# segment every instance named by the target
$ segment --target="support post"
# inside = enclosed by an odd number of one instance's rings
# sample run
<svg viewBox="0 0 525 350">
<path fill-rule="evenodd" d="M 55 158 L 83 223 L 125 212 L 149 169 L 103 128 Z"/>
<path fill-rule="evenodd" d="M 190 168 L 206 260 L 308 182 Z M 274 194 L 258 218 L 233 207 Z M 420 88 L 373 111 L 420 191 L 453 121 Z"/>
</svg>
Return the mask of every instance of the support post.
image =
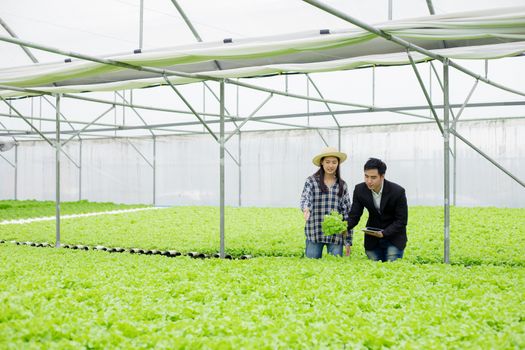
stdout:
<svg viewBox="0 0 525 350">
<path fill-rule="evenodd" d="M 225 151 L 225 136 L 224 118 L 225 108 L 224 110 L 225 102 L 225 91 L 224 80 L 220 80 L 220 135 L 219 139 L 220 149 L 220 192 L 220 258 L 223 259 L 225 258 L 225 234 L 224 230 L 225 226 L 224 210 L 225 202 L 225 187 L 224 189 L 225 183 L 224 159 Z"/>
<path fill-rule="evenodd" d="M 61 147 L 60 138 L 60 105 L 61 95 L 57 93 L 55 106 L 56 108 L 56 127 L 55 152 L 56 174 L 55 173 L 56 180 L 56 184 L 55 191 L 56 195 L 55 202 L 55 208 L 56 220 L 55 218 L 56 226 L 56 238 L 55 247 L 60 247 L 60 151 Z"/>
<path fill-rule="evenodd" d="M 341 151 L 341 128 L 338 128 L 338 150 Z"/>
<path fill-rule="evenodd" d="M 143 27 L 144 9 L 144 0 L 140 0 L 140 18 L 139 37 L 139 49 L 142 49 L 143 47 Z"/>
<path fill-rule="evenodd" d="M 238 207 L 242 207 L 242 170 L 241 166 L 242 162 L 241 155 L 242 148 L 241 147 L 241 131 L 239 128 L 238 137 Z M 239 87 L 237 84 L 236 89 L 236 115 L 239 116 Z"/>
<path fill-rule="evenodd" d="M 306 113 L 307 119 L 307 126 L 310 126 L 310 103 L 309 96 L 310 98 L 309 88 L 310 82 L 308 78 L 308 76 L 306 76 L 306 91 L 307 97 L 306 101 L 307 105 L 306 104 L 307 115 Z"/>
<path fill-rule="evenodd" d="M 374 109 L 375 105 L 375 83 L 376 79 L 375 74 L 375 67 L 376 69 L 375 63 L 372 67 L 372 106 Z"/>
<path fill-rule="evenodd" d="M 453 191 L 452 189 L 453 194 L 452 205 L 456 207 L 457 193 L 457 159 L 458 155 L 457 150 L 457 138 L 454 134 L 453 137 Z"/>
<path fill-rule="evenodd" d="M 242 174 L 241 161 L 242 163 L 241 156 L 241 149 L 242 151 L 241 142 L 241 133 L 239 130 L 238 137 L 238 207 L 242 207 Z"/>
<path fill-rule="evenodd" d="M 17 189 L 18 181 L 18 144 L 15 144 L 15 154 L 14 181 L 14 199 L 17 200 L 18 198 L 18 193 Z"/>
<path fill-rule="evenodd" d="M 78 166 L 79 172 L 79 201 L 83 200 L 82 199 L 82 148 L 83 144 L 82 143 L 82 139 L 80 139 L 79 142 L 79 168 Z"/>
<path fill-rule="evenodd" d="M 444 125 L 443 129 L 444 147 L 444 263 L 449 264 L 450 262 L 450 150 L 449 139 L 450 135 L 449 122 L 449 72 L 448 59 L 443 60 L 444 91 Z"/>
<path fill-rule="evenodd" d="M 157 136 L 153 135 L 153 164 L 152 168 L 153 172 L 153 206 L 156 206 L 156 137 Z"/>
</svg>

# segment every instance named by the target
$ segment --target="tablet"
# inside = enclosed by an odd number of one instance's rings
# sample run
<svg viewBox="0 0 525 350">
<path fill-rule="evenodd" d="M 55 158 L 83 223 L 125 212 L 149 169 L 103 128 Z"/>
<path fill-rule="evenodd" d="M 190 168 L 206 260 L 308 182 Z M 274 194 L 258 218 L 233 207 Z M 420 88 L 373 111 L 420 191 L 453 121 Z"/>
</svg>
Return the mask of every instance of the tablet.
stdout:
<svg viewBox="0 0 525 350">
<path fill-rule="evenodd" d="M 370 235 L 381 238 L 382 236 L 383 238 L 382 230 L 377 228 L 369 227 L 366 228 L 361 230 L 364 232 L 364 233 Z"/>
</svg>

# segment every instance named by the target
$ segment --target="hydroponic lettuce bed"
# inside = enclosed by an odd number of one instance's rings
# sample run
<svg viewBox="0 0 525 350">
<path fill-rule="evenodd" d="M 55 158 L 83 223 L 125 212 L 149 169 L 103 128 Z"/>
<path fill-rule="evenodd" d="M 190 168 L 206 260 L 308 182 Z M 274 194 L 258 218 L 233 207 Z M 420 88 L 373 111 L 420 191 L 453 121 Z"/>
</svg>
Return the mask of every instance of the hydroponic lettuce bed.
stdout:
<svg viewBox="0 0 525 350">
<path fill-rule="evenodd" d="M 108 215 L 65 219 L 61 221 L 61 243 L 65 244 L 167 250 L 175 250 L 183 253 L 200 252 L 211 255 L 219 251 L 219 210 L 215 207 L 175 207 L 163 209 Z M 451 208 L 451 263 L 470 265 L 490 264 L 525 266 L 525 229 L 525 209 L 477 208 Z M 304 246 L 304 221 L 298 208 L 226 208 L 226 252 L 237 258 L 242 255 L 263 256 L 303 256 Z M 408 230 L 409 243 L 404 259 L 416 263 L 437 263 L 443 260 L 443 210 L 439 207 L 410 207 Z M 22 224 L 0 225 L 0 239 L 9 240 L 53 243 L 55 239 L 55 221 L 45 221 Z M 359 229 L 365 226 L 364 217 L 354 234 L 354 245 L 352 259 L 366 259 L 362 245 L 363 234 Z"/>
<path fill-rule="evenodd" d="M 46 217 L 55 215 L 55 202 L 51 201 L 21 200 L 0 200 L 0 221 L 31 218 Z M 77 214 L 108 211 L 111 210 L 117 210 L 147 207 L 146 205 L 136 205 L 118 204 L 107 202 L 89 202 L 85 200 L 70 202 L 62 202 L 60 206 L 61 212 L 62 215 Z"/>
<path fill-rule="evenodd" d="M 525 347 L 524 286 L 525 273 L 522 266 L 420 264 L 407 260 L 390 263 L 374 263 L 357 256 L 347 259 L 329 257 L 319 260 L 291 257 L 266 257 L 247 260 L 192 259 L 186 256 L 173 259 L 163 257 L 21 246 L 3 243 L 0 249 L 0 349 L 40 348 L 53 349 L 153 348 L 158 349 L 315 349 L 319 348 L 342 349 L 517 349 Z"/>
<path fill-rule="evenodd" d="M 111 254 L 103 251 L 39 248 L 0 243 L 0 348 L 13 349 L 27 348 L 92 349 L 123 348 L 294 349 L 316 348 L 399 349 L 516 349 L 525 347 L 525 274 L 524 269 L 525 233 L 525 209 L 452 208 L 451 265 L 442 265 L 442 207 L 410 207 L 408 232 L 409 243 L 404 260 L 393 263 L 375 263 L 367 260 L 362 247 L 362 232 L 355 233 L 353 254 L 350 258 L 326 257 L 318 261 L 302 258 L 304 246 L 303 221 L 300 210 L 292 208 L 226 208 L 226 252 L 238 255 L 252 253 L 256 258 L 248 260 L 192 259 L 186 256 L 171 258 L 159 255 Z M 213 253 L 218 250 L 218 209 L 210 207 L 176 207 L 167 209 L 62 220 L 62 243 L 73 244 L 172 249 Z M 24 241 L 54 242 L 54 221 L 0 225 L 0 239 Z M 22 208 L 18 214 L 27 216 Z"/>
</svg>

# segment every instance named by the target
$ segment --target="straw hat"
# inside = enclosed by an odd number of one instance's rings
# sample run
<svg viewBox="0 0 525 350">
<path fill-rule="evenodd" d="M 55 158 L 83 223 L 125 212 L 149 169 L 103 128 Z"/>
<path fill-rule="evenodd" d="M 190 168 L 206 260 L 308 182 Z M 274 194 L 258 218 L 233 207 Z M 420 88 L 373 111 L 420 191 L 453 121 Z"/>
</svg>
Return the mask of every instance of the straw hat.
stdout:
<svg viewBox="0 0 525 350">
<path fill-rule="evenodd" d="M 339 163 L 341 164 L 342 163 L 347 159 L 347 155 L 345 153 L 339 152 L 336 148 L 332 147 L 326 147 L 322 152 L 314 157 L 312 161 L 314 165 L 319 166 L 320 166 L 321 160 L 322 158 L 327 157 L 335 157 L 339 159 Z"/>
</svg>

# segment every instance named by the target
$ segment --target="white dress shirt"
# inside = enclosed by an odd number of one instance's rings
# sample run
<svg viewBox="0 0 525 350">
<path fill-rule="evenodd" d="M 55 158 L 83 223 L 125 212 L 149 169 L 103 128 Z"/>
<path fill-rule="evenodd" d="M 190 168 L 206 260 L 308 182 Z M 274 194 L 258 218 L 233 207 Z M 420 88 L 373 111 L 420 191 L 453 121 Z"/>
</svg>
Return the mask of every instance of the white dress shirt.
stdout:
<svg viewBox="0 0 525 350">
<path fill-rule="evenodd" d="M 374 205 L 378 211 L 378 212 L 382 213 L 380 211 L 380 206 L 382 195 L 383 188 L 384 182 L 382 182 L 380 190 L 377 193 L 373 190 L 371 190 L 373 196 L 374 204 Z"/>
</svg>

